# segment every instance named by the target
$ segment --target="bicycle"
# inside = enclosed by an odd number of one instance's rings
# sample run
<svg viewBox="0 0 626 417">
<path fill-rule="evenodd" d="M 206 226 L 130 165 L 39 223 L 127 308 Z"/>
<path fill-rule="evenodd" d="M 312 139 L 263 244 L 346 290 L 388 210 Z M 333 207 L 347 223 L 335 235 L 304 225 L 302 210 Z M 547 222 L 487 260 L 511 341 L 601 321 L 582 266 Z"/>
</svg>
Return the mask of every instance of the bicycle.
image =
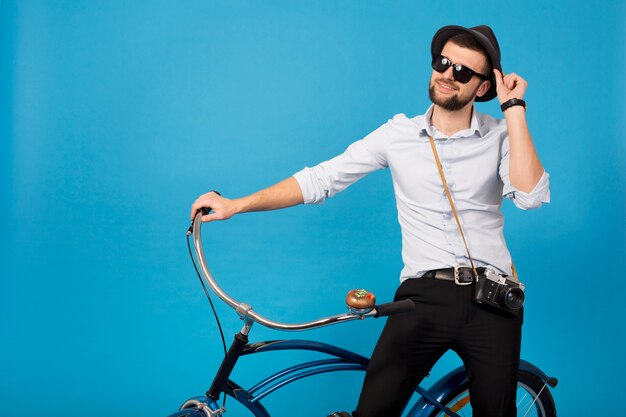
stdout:
<svg viewBox="0 0 626 417">
<path fill-rule="evenodd" d="M 405 300 L 378 305 L 369 302 L 376 298 L 368 292 L 360 293 L 348 303 L 348 312 L 304 323 L 288 324 L 270 320 L 260 315 L 247 304 L 235 300 L 219 287 L 207 265 L 201 238 L 201 216 L 209 211 L 204 209 L 197 213 L 187 235 L 193 234 L 194 250 L 202 276 L 198 274 L 217 296 L 236 311 L 244 323 L 243 328 L 235 336 L 220 366 L 206 395 L 193 397 L 184 402 L 176 413 L 168 417 L 222 417 L 226 412 L 225 407 L 218 404 L 222 395 L 231 397 L 243 405 L 254 417 L 272 417 L 260 401 L 277 390 L 298 380 L 327 372 L 352 371 L 365 371 L 369 360 L 363 356 L 330 344 L 306 340 L 279 340 L 248 343 L 248 336 L 253 324 L 257 323 L 272 329 L 291 331 L 308 330 L 349 321 L 373 317 L 375 318 L 410 311 L 413 307 L 413 301 Z M 421 397 L 404 415 L 408 417 L 463 417 L 471 410 L 468 391 L 469 379 L 462 365 L 451 371 L 427 389 L 418 386 L 415 391 Z M 288 367 L 267 377 L 247 390 L 229 378 L 239 358 L 243 356 L 279 350 L 291 350 L 314 351 L 330 356 L 330 358 L 311 361 Z M 555 388 L 559 380 L 548 376 L 532 363 L 521 360 L 518 378 L 518 416 L 556 417 L 556 407 L 549 388 Z"/>
</svg>

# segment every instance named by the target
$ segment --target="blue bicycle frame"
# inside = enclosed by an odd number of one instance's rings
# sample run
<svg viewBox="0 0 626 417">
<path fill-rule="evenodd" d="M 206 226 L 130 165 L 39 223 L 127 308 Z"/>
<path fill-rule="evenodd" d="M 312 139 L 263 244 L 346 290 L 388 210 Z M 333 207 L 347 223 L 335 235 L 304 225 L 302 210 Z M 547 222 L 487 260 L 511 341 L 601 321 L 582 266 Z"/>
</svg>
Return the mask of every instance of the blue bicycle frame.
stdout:
<svg viewBox="0 0 626 417">
<path fill-rule="evenodd" d="M 328 372 L 349 371 L 365 371 L 368 363 L 369 359 L 361 355 L 326 343 L 304 340 L 279 340 L 248 344 L 241 350 L 240 356 L 280 350 L 303 350 L 320 352 L 332 358 L 311 361 L 288 367 L 262 380 L 247 390 L 229 379 L 223 389 L 224 394 L 231 396 L 243 405 L 256 417 L 270 417 L 269 413 L 262 404 L 261 400 L 282 387 L 304 378 Z M 462 366 L 453 370 L 438 381 L 428 390 L 419 387 L 415 390 L 421 397 L 406 414 L 407 417 L 426 417 L 438 410 L 451 417 L 460 417 L 440 402 L 469 380 L 465 370 Z M 199 404 L 205 404 L 213 411 L 220 409 L 217 400 L 204 396 L 197 396 L 188 400 L 183 406 L 195 407 Z M 522 360 L 519 368 L 536 376 L 551 386 L 554 381 L 538 368 L 529 362 Z M 195 417 L 211 415 L 200 409 L 183 409 L 176 413 L 169 417 Z"/>
<path fill-rule="evenodd" d="M 244 322 L 243 328 L 235 337 L 206 395 L 191 398 L 182 405 L 180 410 L 169 417 L 213 417 L 222 416 L 223 412 L 218 403 L 221 395 L 229 395 L 245 406 L 256 417 L 271 417 L 261 403 L 262 399 L 279 389 L 298 380 L 311 376 L 329 372 L 348 371 L 365 371 L 370 359 L 338 347 L 323 343 L 303 340 L 280 340 L 248 344 L 248 333 L 254 323 L 259 323 L 269 328 L 291 331 L 305 330 L 368 317 L 377 317 L 409 311 L 415 306 L 411 300 L 405 300 L 379 305 L 372 305 L 367 308 L 351 308 L 349 312 L 304 323 L 292 324 L 278 322 L 270 320 L 253 310 L 251 306 L 237 301 L 222 290 L 213 277 L 206 263 L 201 240 L 201 219 L 202 213 L 198 211 L 192 225 L 195 252 L 203 277 L 217 296 L 233 308 Z M 231 380 L 230 376 L 239 358 L 242 356 L 278 350 L 300 350 L 315 351 L 330 356 L 330 358 L 311 361 L 286 368 L 264 379 L 246 390 Z M 419 387 L 415 390 L 421 397 L 408 413 L 408 417 L 427 417 L 438 411 L 452 417 L 460 417 L 441 402 L 467 383 L 468 377 L 464 368 L 460 367 L 449 373 L 427 390 Z M 521 361 L 520 370 L 532 375 L 543 385 L 542 390 L 547 385 L 554 387 L 557 383 L 556 379 L 550 378 L 535 366 L 525 361 Z M 540 396 L 538 391 L 532 405 Z"/>
</svg>

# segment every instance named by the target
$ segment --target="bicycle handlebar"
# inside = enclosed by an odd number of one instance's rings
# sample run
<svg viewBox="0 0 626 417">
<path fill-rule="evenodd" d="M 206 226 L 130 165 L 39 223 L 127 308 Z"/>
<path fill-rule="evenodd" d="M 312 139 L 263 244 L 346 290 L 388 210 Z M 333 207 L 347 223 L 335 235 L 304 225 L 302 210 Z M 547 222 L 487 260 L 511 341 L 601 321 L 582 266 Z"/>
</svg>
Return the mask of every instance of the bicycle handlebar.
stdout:
<svg viewBox="0 0 626 417">
<path fill-rule="evenodd" d="M 193 239 L 194 247 L 201 272 L 213 292 L 222 300 L 236 311 L 244 321 L 253 321 L 270 328 L 281 330 L 292 331 L 306 330 L 325 326 L 342 322 L 355 320 L 370 317 L 381 317 L 413 310 L 415 304 L 410 300 L 403 300 L 398 302 L 388 303 L 376 306 L 369 312 L 364 314 L 345 313 L 307 322 L 292 324 L 273 321 L 268 319 L 254 311 L 250 305 L 238 301 L 230 296 L 220 288 L 207 265 L 201 240 L 202 212 L 198 211 L 195 216 L 192 226 Z"/>
<path fill-rule="evenodd" d="M 374 316 L 375 318 L 387 316 L 402 313 L 413 311 L 415 308 L 415 304 L 413 300 L 405 299 L 400 301 L 387 303 L 376 306 L 376 313 Z"/>
</svg>

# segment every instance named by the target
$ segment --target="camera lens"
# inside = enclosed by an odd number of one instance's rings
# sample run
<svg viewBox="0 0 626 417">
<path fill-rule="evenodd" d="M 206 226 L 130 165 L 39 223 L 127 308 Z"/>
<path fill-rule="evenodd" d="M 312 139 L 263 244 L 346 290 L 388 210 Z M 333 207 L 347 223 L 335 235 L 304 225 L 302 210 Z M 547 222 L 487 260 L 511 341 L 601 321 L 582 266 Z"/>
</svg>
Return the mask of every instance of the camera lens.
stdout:
<svg viewBox="0 0 626 417">
<path fill-rule="evenodd" d="M 507 306 L 511 309 L 515 310 L 521 308 L 524 302 L 524 292 L 519 288 L 512 288 L 507 291 L 505 298 L 505 302 Z"/>
</svg>

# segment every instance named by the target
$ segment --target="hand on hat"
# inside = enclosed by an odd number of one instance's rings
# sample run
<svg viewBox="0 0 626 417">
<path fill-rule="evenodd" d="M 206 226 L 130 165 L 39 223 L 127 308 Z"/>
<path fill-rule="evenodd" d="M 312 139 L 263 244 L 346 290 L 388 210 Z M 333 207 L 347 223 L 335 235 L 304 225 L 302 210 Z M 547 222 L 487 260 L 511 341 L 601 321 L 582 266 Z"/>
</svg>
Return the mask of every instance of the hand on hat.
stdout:
<svg viewBox="0 0 626 417">
<path fill-rule="evenodd" d="M 497 96 L 500 103 L 501 104 L 513 98 L 523 99 L 528 83 L 520 76 L 514 73 L 507 74 L 503 77 L 502 73 L 498 69 L 493 69 L 496 82 L 496 86 Z"/>
</svg>

